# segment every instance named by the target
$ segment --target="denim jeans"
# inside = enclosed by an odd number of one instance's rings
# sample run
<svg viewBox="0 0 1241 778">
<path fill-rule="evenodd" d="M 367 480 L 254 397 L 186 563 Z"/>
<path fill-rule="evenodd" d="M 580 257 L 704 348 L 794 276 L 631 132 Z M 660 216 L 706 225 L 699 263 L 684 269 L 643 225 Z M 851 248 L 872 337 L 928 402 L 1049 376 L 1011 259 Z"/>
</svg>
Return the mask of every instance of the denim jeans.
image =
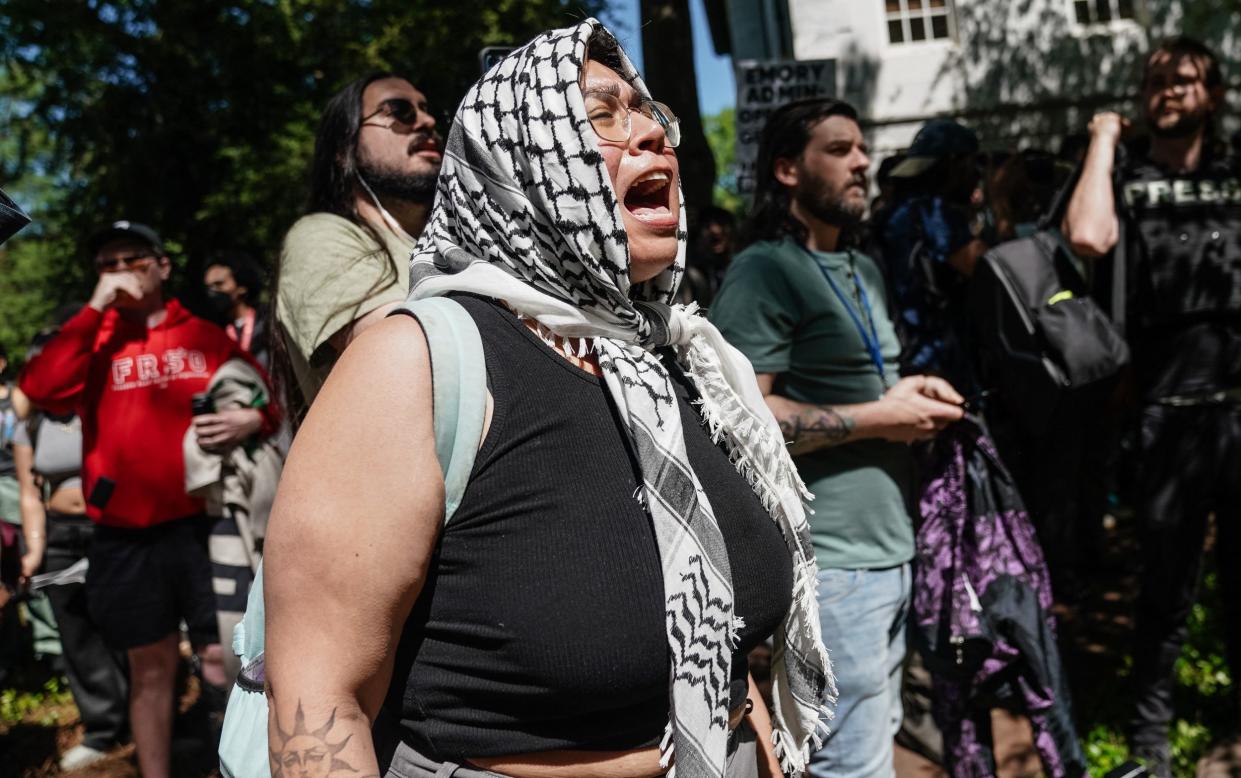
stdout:
<svg viewBox="0 0 1241 778">
<path fill-rule="evenodd" d="M 815 778 L 889 778 L 893 775 L 893 739 L 903 719 L 900 692 L 901 671 L 906 649 L 905 628 L 911 598 L 911 566 L 907 564 L 885 569 L 824 569 L 819 572 L 818 600 L 823 638 L 833 664 L 839 695 L 834 717 L 828 724 L 831 731 L 823 747 L 812 755 L 809 775 Z"/>
</svg>

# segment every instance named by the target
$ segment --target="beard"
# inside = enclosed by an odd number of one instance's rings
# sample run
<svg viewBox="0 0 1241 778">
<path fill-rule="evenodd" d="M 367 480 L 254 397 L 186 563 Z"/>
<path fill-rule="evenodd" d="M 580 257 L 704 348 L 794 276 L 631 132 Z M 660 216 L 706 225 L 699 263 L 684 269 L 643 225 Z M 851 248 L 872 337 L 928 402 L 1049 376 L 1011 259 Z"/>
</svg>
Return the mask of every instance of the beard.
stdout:
<svg viewBox="0 0 1241 778">
<path fill-rule="evenodd" d="M 368 158 L 363 150 L 359 148 L 357 164 L 359 174 L 379 198 L 390 198 L 414 203 L 425 204 L 432 203 L 436 190 L 439 172 L 437 164 L 435 172 L 412 173 L 400 170 Z"/>
<path fill-rule="evenodd" d="M 866 197 L 851 198 L 847 196 L 848 188 L 853 185 L 867 186 L 865 174 L 854 175 L 844 182 L 839 189 L 835 188 L 824 178 L 814 175 L 803 169 L 802 174 L 803 183 L 794 194 L 794 198 L 801 208 L 823 222 L 845 229 L 850 229 L 860 225 L 866 210 Z"/>
<path fill-rule="evenodd" d="M 1207 122 L 1207 116 L 1203 114 L 1192 114 L 1182 112 L 1173 124 L 1166 126 L 1159 126 L 1157 118 L 1147 122 L 1152 134 L 1161 138 L 1174 139 L 1190 137 L 1200 131 Z"/>
</svg>

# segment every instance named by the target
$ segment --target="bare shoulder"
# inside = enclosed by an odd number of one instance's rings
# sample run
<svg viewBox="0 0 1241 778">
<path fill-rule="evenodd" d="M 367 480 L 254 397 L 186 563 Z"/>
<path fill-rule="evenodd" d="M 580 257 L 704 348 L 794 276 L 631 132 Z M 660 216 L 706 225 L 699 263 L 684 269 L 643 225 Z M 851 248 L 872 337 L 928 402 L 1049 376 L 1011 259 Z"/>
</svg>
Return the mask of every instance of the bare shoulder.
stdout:
<svg viewBox="0 0 1241 778">
<path fill-rule="evenodd" d="M 399 406 L 417 401 L 423 394 L 429 403 L 431 380 L 430 358 L 423 329 L 413 316 L 388 316 L 371 325 L 351 340 L 331 372 L 307 417 L 306 426 L 310 426 L 314 415 L 367 413 L 380 408 L 373 403 L 380 403 L 389 411 L 395 410 L 389 403 Z"/>
<path fill-rule="evenodd" d="M 425 489 L 416 494 L 406 488 L 413 484 L 438 482 L 439 466 L 435 456 L 430 362 L 422 327 L 410 316 L 386 318 L 360 335 L 344 352 L 311 407 L 292 445 L 271 518 L 275 529 L 312 522 L 336 525 L 344 516 L 395 514 L 404 516 L 436 511 L 436 506 L 412 503 L 435 502 L 436 494 Z"/>
</svg>

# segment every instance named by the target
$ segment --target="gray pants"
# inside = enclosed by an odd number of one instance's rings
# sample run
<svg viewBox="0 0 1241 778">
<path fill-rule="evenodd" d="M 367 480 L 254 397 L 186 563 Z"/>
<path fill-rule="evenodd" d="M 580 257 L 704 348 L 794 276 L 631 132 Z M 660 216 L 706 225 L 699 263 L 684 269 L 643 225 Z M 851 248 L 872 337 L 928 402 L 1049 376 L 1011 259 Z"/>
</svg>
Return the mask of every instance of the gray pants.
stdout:
<svg viewBox="0 0 1241 778">
<path fill-rule="evenodd" d="M 88 612 L 83 583 L 49 586 L 46 591 L 59 628 L 67 679 L 85 729 L 83 745 L 100 750 L 108 750 L 123 740 L 127 731 L 128 709 L 128 668 L 125 654 L 108 647 Z M 89 519 L 48 512 L 47 521 L 48 544 L 44 564 L 45 572 L 56 572 L 68 568 L 85 555 L 94 529 Z"/>
<path fill-rule="evenodd" d="M 391 763 L 383 778 L 508 778 L 502 774 L 486 770 L 464 766 L 451 762 L 437 762 L 424 756 L 402 742 L 397 747 Z M 756 734 L 747 719 L 742 722 L 729 738 L 729 749 L 725 777 L 730 778 L 758 778 Z"/>
</svg>

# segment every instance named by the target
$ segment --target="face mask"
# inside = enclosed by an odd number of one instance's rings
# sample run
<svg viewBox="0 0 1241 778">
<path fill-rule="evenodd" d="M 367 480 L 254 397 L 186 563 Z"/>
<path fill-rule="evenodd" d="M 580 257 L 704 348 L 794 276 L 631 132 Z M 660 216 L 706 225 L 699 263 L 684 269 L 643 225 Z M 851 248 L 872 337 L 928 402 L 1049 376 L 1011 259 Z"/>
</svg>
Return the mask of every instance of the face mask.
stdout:
<svg viewBox="0 0 1241 778">
<path fill-rule="evenodd" d="M 205 298 L 206 303 L 212 312 L 224 317 L 231 313 L 234 303 L 232 297 L 228 293 L 218 290 L 210 289 L 206 291 Z"/>
</svg>

